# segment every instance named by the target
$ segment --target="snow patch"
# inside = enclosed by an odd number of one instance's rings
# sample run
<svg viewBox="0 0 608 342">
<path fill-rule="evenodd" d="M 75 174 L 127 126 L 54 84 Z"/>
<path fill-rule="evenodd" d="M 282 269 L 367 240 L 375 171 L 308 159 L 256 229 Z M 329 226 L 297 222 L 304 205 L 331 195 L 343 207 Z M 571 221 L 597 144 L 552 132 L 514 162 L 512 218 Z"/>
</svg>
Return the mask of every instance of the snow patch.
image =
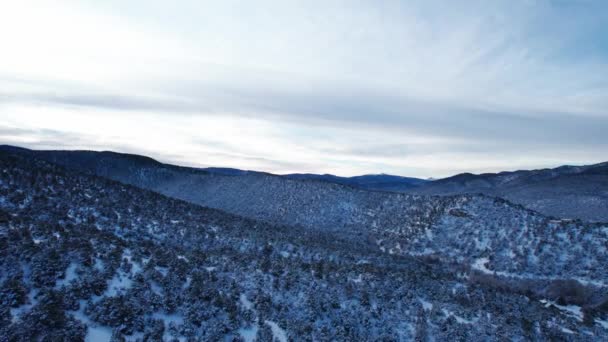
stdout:
<svg viewBox="0 0 608 342">
<path fill-rule="evenodd" d="M 253 326 L 246 328 L 240 328 L 238 331 L 239 335 L 243 338 L 245 342 L 254 342 L 256 339 L 257 333 L 259 329 L 258 325 L 253 325 Z"/>
<path fill-rule="evenodd" d="M 245 308 L 248 310 L 252 310 L 253 308 L 253 303 L 250 301 L 248 299 L 245 294 L 241 294 L 239 298 L 240 302 L 243 306 Z"/>
<path fill-rule="evenodd" d="M 605 320 L 595 319 L 595 322 L 605 329 L 608 329 L 608 320 Z"/>
<path fill-rule="evenodd" d="M 476 323 L 479 319 L 480 318 L 477 318 L 469 320 L 457 315 L 453 312 L 450 311 L 446 309 L 442 309 L 442 311 L 446 317 L 446 318 L 450 317 L 450 316 L 455 318 L 456 322 L 459 324 L 472 324 Z"/>
<path fill-rule="evenodd" d="M 546 308 L 553 306 L 562 311 L 567 315 L 575 318 L 579 321 L 582 322 L 584 317 L 584 312 L 583 314 L 582 309 L 580 306 L 572 305 L 559 305 L 554 302 L 550 300 L 543 300 L 545 299 L 539 301 L 544 304 Z"/>
<path fill-rule="evenodd" d="M 77 279 L 76 268 L 77 270 L 77 264 L 73 263 L 70 263 L 70 264 L 66 270 L 66 273 L 64 279 L 60 279 L 56 281 L 55 289 L 65 286 L 69 285 L 73 280 Z"/>
<path fill-rule="evenodd" d="M 105 292 L 105 295 L 109 296 L 113 296 L 117 295 L 119 291 L 125 290 L 130 288 L 132 284 L 132 280 L 124 273 L 120 272 L 113 277 L 110 281 L 108 288 Z"/>
<path fill-rule="evenodd" d="M 265 323 L 270 326 L 273 334 L 273 338 L 279 341 L 280 342 L 287 342 L 287 335 L 285 331 L 281 328 L 274 322 L 266 319 Z"/>
<path fill-rule="evenodd" d="M 433 304 L 423 299 L 421 299 L 419 298 L 420 303 L 421 303 L 423 308 L 425 311 L 429 311 L 432 310 L 433 306 Z"/>
<path fill-rule="evenodd" d="M 87 332 L 85 338 L 85 342 L 107 342 L 111 341 L 112 333 L 112 329 L 109 327 L 99 325 L 95 322 L 89 319 L 89 318 L 84 312 L 84 305 L 85 301 L 81 299 L 80 303 L 80 307 L 78 311 L 71 312 L 75 319 L 79 320 L 87 326 Z"/>
</svg>

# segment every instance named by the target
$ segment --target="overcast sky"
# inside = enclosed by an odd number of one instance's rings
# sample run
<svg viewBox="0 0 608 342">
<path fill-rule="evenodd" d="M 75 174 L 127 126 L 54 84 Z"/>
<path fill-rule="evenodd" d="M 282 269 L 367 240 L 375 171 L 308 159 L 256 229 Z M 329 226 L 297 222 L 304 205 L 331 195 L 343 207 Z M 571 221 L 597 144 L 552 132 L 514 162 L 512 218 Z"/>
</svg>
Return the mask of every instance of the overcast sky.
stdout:
<svg viewBox="0 0 608 342">
<path fill-rule="evenodd" d="M 216 1 L 106 0 L 54 1 L 0 0 L 0 142 L 35 148 L 115 150 L 149 155 L 162 161 L 193 166 L 224 166 L 268 171 L 276 173 L 305 172 L 343 174 L 388 173 L 420 177 L 441 177 L 463 172 L 487 172 L 608 161 L 608 0 L 408 1 L 285 1 Z"/>
</svg>

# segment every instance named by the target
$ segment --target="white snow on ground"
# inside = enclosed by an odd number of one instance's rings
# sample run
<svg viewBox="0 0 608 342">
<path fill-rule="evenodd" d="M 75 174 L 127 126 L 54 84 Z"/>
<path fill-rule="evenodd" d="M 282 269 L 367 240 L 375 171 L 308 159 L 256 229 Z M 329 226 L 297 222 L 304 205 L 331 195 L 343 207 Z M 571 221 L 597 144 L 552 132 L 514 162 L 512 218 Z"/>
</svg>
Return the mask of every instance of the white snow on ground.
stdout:
<svg viewBox="0 0 608 342">
<path fill-rule="evenodd" d="M 362 283 L 363 280 L 362 275 L 363 274 L 359 274 L 357 278 L 350 278 L 350 276 L 348 280 L 354 283 Z"/>
<path fill-rule="evenodd" d="M 245 294 L 241 294 L 239 300 L 240 298 L 240 302 L 243 306 L 245 308 L 249 310 L 252 310 L 253 308 L 253 303 L 250 301 L 248 299 Z"/>
<path fill-rule="evenodd" d="M 266 319 L 265 323 L 270 326 L 273 334 L 273 338 L 279 341 L 280 342 L 287 342 L 287 335 L 285 331 L 281 328 L 274 322 Z"/>
<path fill-rule="evenodd" d="M 110 327 L 102 326 L 91 320 L 89 318 L 84 312 L 84 306 L 85 301 L 81 299 L 79 310 L 71 312 L 75 319 L 76 319 L 87 325 L 87 332 L 85 338 L 85 342 L 110 342 L 112 335 L 112 330 Z"/>
<path fill-rule="evenodd" d="M 166 326 L 167 326 L 171 323 L 173 323 L 177 325 L 179 325 L 183 324 L 184 319 L 181 315 L 176 313 L 172 314 L 168 314 L 160 312 L 156 312 L 151 316 L 155 319 L 159 319 L 164 321 Z"/>
<path fill-rule="evenodd" d="M 433 237 L 433 233 L 430 229 L 426 228 L 428 229 L 425 229 L 425 235 L 428 240 L 433 240 L 434 236 Z"/>
<path fill-rule="evenodd" d="M 95 261 L 94 268 L 100 271 L 104 271 L 103 270 L 105 266 L 103 260 L 96 258 Z"/>
<path fill-rule="evenodd" d="M 89 326 L 85 338 L 85 342 L 109 342 L 111 339 L 112 335 L 112 331 L 110 328 L 106 327 L 102 327 L 98 326 L 94 327 L 93 326 Z"/>
<path fill-rule="evenodd" d="M 111 279 L 107 289 L 104 294 L 106 296 L 116 296 L 120 290 L 126 289 L 130 288 L 132 284 L 132 280 L 125 274 L 121 272 L 115 274 L 113 278 Z"/>
<path fill-rule="evenodd" d="M 167 341 L 171 340 L 170 327 L 172 325 L 176 326 L 183 324 L 184 320 L 180 314 L 169 314 L 157 312 L 152 315 L 152 318 L 162 320 L 165 327 L 165 331 L 162 339 Z"/>
<path fill-rule="evenodd" d="M 442 309 L 442 311 L 446 317 L 447 318 L 451 316 L 454 317 L 458 324 L 471 324 L 475 323 L 480 319 L 478 318 L 477 318 L 470 320 L 464 318 L 457 315 L 453 312 L 450 311 L 446 309 Z"/>
<path fill-rule="evenodd" d="M 541 276 L 530 274 L 520 274 L 512 273 L 501 271 L 495 271 L 488 269 L 486 265 L 490 260 L 486 257 L 476 259 L 474 263 L 471 266 L 472 269 L 479 271 L 486 274 L 494 275 L 511 278 L 518 279 L 526 279 L 549 280 L 558 280 L 563 279 L 557 277 Z M 591 285 L 599 287 L 608 287 L 608 284 L 598 281 L 590 280 L 578 277 L 574 277 L 570 279 L 572 279 L 577 281 L 583 285 Z"/>
<path fill-rule="evenodd" d="M 12 318 L 12 322 L 15 322 L 19 320 L 19 316 L 27 312 L 34 306 L 38 303 L 37 299 L 35 297 L 37 293 L 37 290 L 33 290 L 28 293 L 28 299 L 27 303 L 20 306 L 16 308 L 11 308 L 10 311 Z"/>
<path fill-rule="evenodd" d="M 489 238 L 485 237 L 482 238 L 482 240 L 479 240 L 476 236 L 474 239 L 475 246 L 476 244 L 476 249 L 481 250 L 485 250 L 489 248 L 491 242 Z"/>
<path fill-rule="evenodd" d="M 606 329 L 608 329 L 608 320 L 605 320 L 595 319 L 595 322 L 601 326 Z"/>
<path fill-rule="evenodd" d="M 151 281 L 150 284 L 152 291 L 159 295 L 162 295 L 163 291 L 162 287 L 157 283 L 155 281 Z"/>
<path fill-rule="evenodd" d="M 257 332 L 259 328 L 256 324 L 252 326 L 247 328 L 239 328 L 238 332 L 245 342 L 254 342 L 256 338 Z"/>
<path fill-rule="evenodd" d="M 131 273 L 134 274 L 141 272 L 142 268 L 140 264 L 137 262 L 132 261 L 132 253 L 130 249 L 125 249 L 123 252 L 122 258 L 127 260 L 131 266 Z"/>
<path fill-rule="evenodd" d="M 130 342 L 142 341 L 144 337 L 144 334 L 141 332 L 136 332 L 130 335 L 125 335 L 125 341 Z"/>
<path fill-rule="evenodd" d="M 471 267 L 476 270 L 489 274 L 494 274 L 494 271 L 489 270 L 486 266 L 486 265 L 489 261 L 490 260 L 486 257 L 482 257 L 484 258 L 479 258 L 475 260 Z"/>
<path fill-rule="evenodd" d="M 563 312 L 567 315 L 575 318 L 579 321 L 582 322 L 584 317 L 584 315 L 580 306 L 572 305 L 564 305 L 566 306 L 556 304 L 556 303 L 550 300 L 543 300 L 545 299 L 539 301 L 544 304 L 546 308 L 553 306 Z"/>
<path fill-rule="evenodd" d="M 185 289 L 189 287 L 191 283 L 192 279 L 190 276 L 187 276 L 186 280 L 183 285 L 182 288 Z"/>
<path fill-rule="evenodd" d="M 423 299 L 419 298 L 420 303 L 421 301 L 422 306 L 425 311 L 429 311 L 432 310 L 433 306 L 433 304 Z"/>
<path fill-rule="evenodd" d="M 563 327 L 562 326 L 561 331 L 568 334 L 575 334 L 575 332 L 567 328 Z"/>
<path fill-rule="evenodd" d="M 427 247 L 421 252 L 409 252 L 408 254 L 412 256 L 425 256 L 433 254 L 437 253 L 436 252 L 436 251 Z"/>
<path fill-rule="evenodd" d="M 64 279 L 61 279 L 57 280 L 55 287 L 56 289 L 65 286 L 69 285 L 71 281 L 76 279 L 77 277 L 76 271 L 77 267 L 77 263 L 70 263 L 70 264 L 66 270 L 66 273 Z"/>
</svg>

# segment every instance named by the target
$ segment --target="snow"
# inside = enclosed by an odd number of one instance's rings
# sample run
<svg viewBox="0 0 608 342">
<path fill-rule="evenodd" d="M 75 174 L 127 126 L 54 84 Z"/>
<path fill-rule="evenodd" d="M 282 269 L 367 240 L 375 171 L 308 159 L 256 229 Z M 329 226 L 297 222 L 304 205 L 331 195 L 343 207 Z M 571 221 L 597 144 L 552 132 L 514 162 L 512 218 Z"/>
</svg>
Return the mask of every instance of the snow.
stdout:
<svg viewBox="0 0 608 342">
<path fill-rule="evenodd" d="M 87 332 L 85 338 L 85 342 L 110 342 L 112 335 L 112 329 L 109 327 L 99 325 L 95 322 L 89 319 L 89 318 L 84 312 L 84 305 L 85 301 L 81 299 L 80 303 L 80 307 L 78 311 L 71 312 L 75 319 L 76 319 L 87 325 Z"/>
<path fill-rule="evenodd" d="M 561 331 L 568 334 L 575 334 L 575 332 L 567 328 L 563 327 L 562 326 Z"/>
<path fill-rule="evenodd" d="M 254 342 L 256 338 L 257 332 L 259 329 L 257 325 L 254 325 L 248 328 L 239 328 L 238 332 L 243 339 L 247 342 Z"/>
<path fill-rule="evenodd" d="M 109 296 L 113 296 L 117 295 L 118 291 L 130 288 L 132 284 L 132 280 L 124 273 L 118 273 L 112 278 L 105 293 L 105 295 Z"/>
<path fill-rule="evenodd" d="M 103 270 L 105 265 L 104 264 L 103 260 L 96 258 L 95 261 L 94 268 L 100 271 L 102 271 Z"/>
<path fill-rule="evenodd" d="M 125 335 L 125 341 L 132 342 L 142 341 L 144 337 L 144 333 L 140 332 L 136 332 L 130 335 Z"/>
<path fill-rule="evenodd" d="M 363 281 L 362 274 L 359 274 L 357 278 L 349 278 L 349 282 L 350 281 L 354 283 L 362 283 Z"/>
<path fill-rule="evenodd" d="M 70 263 L 70 264 L 66 270 L 65 278 L 57 280 L 55 287 L 56 288 L 60 288 L 61 286 L 65 286 L 69 285 L 71 281 L 77 279 L 76 268 L 77 270 L 77 264 L 73 263 Z"/>
<path fill-rule="evenodd" d="M 476 237 L 474 237 L 474 242 L 476 246 L 476 249 L 481 250 L 485 250 L 490 248 L 490 244 L 491 240 L 489 238 L 485 237 L 481 240 L 480 240 Z"/>
<path fill-rule="evenodd" d="M 608 320 L 605 320 L 595 319 L 595 322 L 601 326 L 605 329 L 608 329 Z"/>
<path fill-rule="evenodd" d="M 150 284 L 150 286 L 153 292 L 159 295 L 162 295 L 163 290 L 161 286 L 159 286 L 159 284 L 154 281 L 151 281 Z"/>
<path fill-rule="evenodd" d="M 85 342 L 110 342 L 112 335 L 112 331 L 109 327 L 93 326 L 89 326 L 85 338 Z"/>
<path fill-rule="evenodd" d="M 34 306 L 38 303 L 37 299 L 35 298 L 37 294 L 37 290 L 33 290 L 28 293 L 28 302 L 16 308 L 12 308 L 11 307 L 10 312 L 12 316 L 12 322 L 15 322 L 19 320 L 19 316 L 27 312 Z"/>
<path fill-rule="evenodd" d="M 168 269 L 165 267 L 155 266 L 154 269 L 159 272 L 165 277 L 166 277 L 168 273 Z"/>
<path fill-rule="evenodd" d="M 529 274 L 520 274 L 501 271 L 495 271 L 488 269 L 486 265 L 490 260 L 486 257 L 476 259 L 474 263 L 471 266 L 472 269 L 479 271 L 486 274 L 494 275 L 511 278 L 518 279 L 526 279 L 549 280 L 560 280 L 561 278 L 554 276 L 540 276 Z M 608 287 L 608 284 L 598 281 L 590 280 L 578 277 L 573 277 L 570 279 L 578 281 L 581 284 L 587 286 L 592 285 L 598 287 Z"/>
<path fill-rule="evenodd" d="M 152 318 L 161 320 L 164 322 L 165 330 L 163 337 L 163 340 L 171 340 L 170 332 L 169 328 L 173 325 L 177 327 L 177 326 L 182 325 L 184 321 L 183 317 L 179 314 L 169 314 L 158 312 L 152 314 Z"/>
<path fill-rule="evenodd" d="M 270 326 L 273 334 L 273 338 L 279 341 L 280 342 L 287 342 L 287 335 L 285 331 L 281 328 L 274 322 L 266 319 L 265 323 Z"/>
<path fill-rule="evenodd" d="M 130 249 L 125 249 L 123 253 L 122 259 L 127 259 L 127 260 L 131 266 L 131 273 L 134 274 L 141 272 L 142 268 L 140 264 L 137 262 L 132 261 L 132 253 Z"/>
<path fill-rule="evenodd" d="M 471 324 L 475 323 L 480 319 L 478 318 L 470 320 L 464 318 L 457 315 L 453 312 L 450 311 L 446 309 L 442 309 L 442 311 L 446 317 L 446 318 L 451 316 L 454 317 L 458 324 Z"/>
<path fill-rule="evenodd" d="M 491 274 L 493 274 L 493 272 L 486 267 L 486 265 L 489 261 L 490 260 L 486 257 L 482 257 L 484 258 L 479 258 L 475 260 L 471 267 L 476 270 L 478 270 L 484 273 Z"/>
<path fill-rule="evenodd" d="M 156 312 L 151 316 L 155 319 L 159 319 L 164 321 L 166 326 L 167 326 L 171 323 L 173 323 L 177 325 L 179 325 L 183 324 L 184 320 L 182 316 L 178 314 L 168 314 L 160 312 Z"/>
<path fill-rule="evenodd" d="M 560 310 L 564 312 L 568 315 L 575 318 L 579 321 L 582 322 L 584 317 L 584 315 L 580 306 L 572 305 L 559 305 L 554 302 L 550 300 L 540 300 L 541 303 L 545 304 L 545 307 L 549 307 L 553 306 Z"/>
<path fill-rule="evenodd" d="M 433 306 L 433 304 L 423 299 L 419 299 L 420 303 L 421 301 L 422 306 L 425 311 L 429 311 L 432 310 Z"/>
<path fill-rule="evenodd" d="M 245 308 L 248 310 L 252 310 L 253 308 L 253 303 L 250 301 L 248 299 L 245 294 L 241 294 L 239 299 L 244 308 Z"/>
</svg>

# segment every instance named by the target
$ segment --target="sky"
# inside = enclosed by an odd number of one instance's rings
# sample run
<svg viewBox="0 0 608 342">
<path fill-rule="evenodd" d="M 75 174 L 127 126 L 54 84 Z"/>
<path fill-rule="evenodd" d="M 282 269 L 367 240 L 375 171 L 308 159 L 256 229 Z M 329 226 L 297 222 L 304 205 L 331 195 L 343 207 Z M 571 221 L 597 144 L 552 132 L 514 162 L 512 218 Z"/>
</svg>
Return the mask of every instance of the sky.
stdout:
<svg viewBox="0 0 608 342">
<path fill-rule="evenodd" d="M 0 0 L 0 143 L 40 149 L 77 149 L 110 150 L 148 155 L 164 162 L 197 167 L 218 166 L 282 173 L 305 172 L 344 175 L 386 173 L 417 177 L 444 177 L 463 172 L 485 172 L 589 164 L 608 160 L 608 1 L 598 0 L 392 1 L 326 0 L 321 1 L 89 0 Z"/>
</svg>

